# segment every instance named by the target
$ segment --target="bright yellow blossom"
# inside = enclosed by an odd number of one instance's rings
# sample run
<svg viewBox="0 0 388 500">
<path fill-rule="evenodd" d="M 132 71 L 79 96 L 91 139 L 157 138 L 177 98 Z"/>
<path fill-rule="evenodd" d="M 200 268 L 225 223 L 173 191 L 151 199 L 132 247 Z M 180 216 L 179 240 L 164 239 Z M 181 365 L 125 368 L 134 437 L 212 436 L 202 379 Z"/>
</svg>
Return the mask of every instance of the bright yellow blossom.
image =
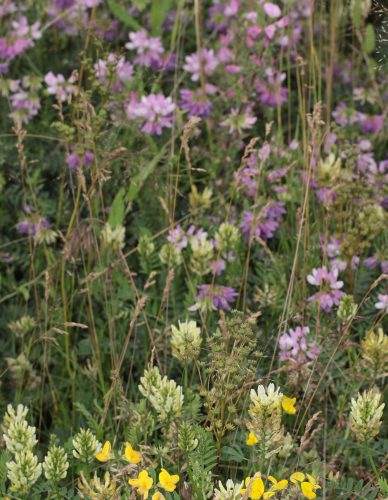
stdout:
<svg viewBox="0 0 388 500">
<path fill-rule="evenodd" d="M 316 493 L 314 492 L 314 488 L 312 484 L 309 482 L 302 482 L 301 485 L 301 489 L 304 496 L 308 499 L 315 499 L 316 497 Z"/>
<path fill-rule="evenodd" d="M 159 474 L 159 480 L 160 486 L 164 489 L 169 492 L 173 492 L 176 488 L 176 486 L 179 481 L 179 475 L 171 475 L 168 473 L 166 469 L 162 468 L 160 473 Z"/>
<path fill-rule="evenodd" d="M 138 464 L 141 460 L 141 455 L 139 451 L 135 451 L 129 443 L 126 443 L 126 445 L 124 455 L 125 460 L 132 464 Z"/>
<path fill-rule="evenodd" d="M 94 457 L 101 462 L 105 462 L 113 458 L 114 456 L 112 452 L 111 451 L 111 443 L 108 441 L 106 441 L 103 446 L 102 450 L 98 453 Z"/>
<path fill-rule="evenodd" d="M 316 498 L 316 494 L 315 491 L 320 488 L 319 484 L 317 482 L 314 477 L 309 474 L 306 474 L 307 478 L 308 481 L 305 481 L 301 483 L 301 487 L 303 495 L 308 499 L 312 499 Z"/>
<path fill-rule="evenodd" d="M 273 486 L 271 488 L 272 491 L 280 491 L 288 487 L 288 481 L 284 479 L 284 480 L 277 481 L 275 477 L 271 476 L 268 476 L 268 480 L 272 482 Z"/>
<path fill-rule="evenodd" d="M 301 472 L 294 472 L 290 477 L 290 481 L 295 484 L 296 484 L 299 482 L 305 481 L 304 480 L 305 478 L 305 474 Z"/>
<path fill-rule="evenodd" d="M 249 499 L 256 500 L 260 499 L 263 495 L 265 490 L 264 484 L 261 478 L 259 477 L 253 478 L 251 482 L 251 477 L 247 477 L 245 480 L 245 484 L 246 488 L 240 490 L 240 493 L 243 494 L 247 491 L 249 485 L 250 485 L 248 497 Z"/>
<path fill-rule="evenodd" d="M 160 492 L 156 492 L 152 495 L 152 499 L 150 500 L 165 500 L 165 496 L 161 493 Z"/>
<path fill-rule="evenodd" d="M 143 499 L 147 499 L 148 498 L 149 490 L 152 488 L 153 484 L 153 479 L 149 476 L 147 471 L 146 470 L 142 470 L 139 474 L 137 478 L 131 479 L 128 480 L 128 483 L 132 486 L 137 488 L 137 493 L 143 497 Z"/>
<path fill-rule="evenodd" d="M 259 439 L 251 432 L 250 432 L 247 439 L 246 438 L 246 443 L 248 446 L 252 446 L 258 443 L 259 441 Z"/>
<path fill-rule="evenodd" d="M 296 398 L 290 398 L 286 396 L 283 396 L 282 399 L 282 407 L 285 412 L 291 415 L 293 415 L 296 413 L 296 409 L 294 406 L 296 402 Z"/>
</svg>

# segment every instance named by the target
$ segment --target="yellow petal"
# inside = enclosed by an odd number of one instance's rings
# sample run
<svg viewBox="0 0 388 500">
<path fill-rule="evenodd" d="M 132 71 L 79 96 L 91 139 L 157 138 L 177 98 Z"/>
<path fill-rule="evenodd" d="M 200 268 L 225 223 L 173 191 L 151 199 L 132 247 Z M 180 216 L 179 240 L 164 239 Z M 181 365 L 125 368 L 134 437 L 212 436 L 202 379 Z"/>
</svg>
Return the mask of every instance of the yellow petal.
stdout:
<svg viewBox="0 0 388 500">
<path fill-rule="evenodd" d="M 124 457 L 129 463 L 136 464 L 140 462 L 141 460 L 141 456 L 140 452 L 133 449 L 131 445 L 132 444 L 126 443 L 126 445 L 124 453 Z"/>
<path fill-rule="evenodd" d="M 111 443 L 108 441 L 106 441 L 103 446 L 102 450 L 98 453 L 95 455 L 96 459 L 102 462 L 105 462 L 112 458 L 111 449 Z"/>
<path fill-rule="evenodd" d="M 288 487 L 288 481 L 286 480 L 281 480 L 279 481 L 271 488 L 275 491 L 280 491 Z"/>
<path fill-rule="evenodd" d="M 287 413 L 292 415 L 296 413 L 296 409 L 294 406 L 296 402 L 296 398 L 288 398 L 287 396 L 283 396 L 282 400 L 282 404 L 283 410 Z"/>
<path fill-rule="evenodd" d="M 310 500 L 315 499 L 316 497 L 316 495 L 314 491 L 313 490 L 313 485 L 309 482 L 302 482 L 301 485 L 302 492 L 305 497 Z"/>
<path fill-rule="evenodd" d="M 268 480 L 272 482 L 274 484 L 276 484 L 278 482 L 275 477 L 272 476 L 268 476 Z"/>
<path fill-rule="evenodd" d="M 246 438 L 246 443 L 248 446 L 252 446 L 257 443 L 259 442 L 259 440 L 254 434 L 250 432 L 247 439 Z"/>
<path fill-rule="evenodd" d="M 305 477 L 305 474 L 301 472 L 294 472 L 290 477 L 291 482 L 292 482 L 295 484 L 297 484 L 297 482 L 301 482 L 304 481 Z"/>
<path fill-rule="evenodd" d="M 314 477 L 309 474 L 306 474 L 308 481 L 313 485 L 314 489 L 320 489 L 320 487 L 318 483 L 317 482 Z"/>
<path fill-rule="evenodd" d="M 275 495 L 275 492 L 273 491 L 267 491 L 269 492 L 265 492 L 263 495 L 263 498 L 266 499 L 271 497 Z"/>
</svg>

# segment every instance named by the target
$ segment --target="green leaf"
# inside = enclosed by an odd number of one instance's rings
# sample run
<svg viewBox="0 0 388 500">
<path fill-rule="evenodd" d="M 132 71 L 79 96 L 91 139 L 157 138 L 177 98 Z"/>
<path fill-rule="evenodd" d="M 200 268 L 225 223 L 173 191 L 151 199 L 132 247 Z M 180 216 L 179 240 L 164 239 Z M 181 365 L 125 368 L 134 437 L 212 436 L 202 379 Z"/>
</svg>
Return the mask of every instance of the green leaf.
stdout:
<svg viewBox="0 0 388 500">
<path fill-rule="evenodd" d="M 245 460 L 247 460 L 246 459 L 240 447 L 236 447 L 224 446 L 221 451 L 221 458 L 227 461 L 233 461 L 239 463 Z"/>
<path fill-rule="evenodd" d="M 368 54 L 372 53 L 375 47 L 376 38 L 374 28 L 372 24 L 368 24 L 365 31 L 364 46 L 365 50 Z"/>
<path fill-rule="evenodd" d="M 162 26 L 168 12 L 172 6 L 172 0 L 153 0 L 151 10 L 151 33 L 154 35 L 160 35 Z"/>
<path fill-rule="evenodd" d="M 360 28 L 361 24 L 362 15 L 361 6 L 361 0 L 355 0 L 352 5 L 353 5 L 352 16 L 353 26 L 354 24 L 355 28 Z"/>
<path fill-rule="evenodd" d="M 139 173 L 133 177 L 129 187 L 125 198 L 129 208 L 133 202 L 137 197 L 141 188 L 145 181 L 148 177 L 154 170 L 165 154 L 167 146 L 166 143 L 161 149 L 157 155 L 146 165 L 140 168 Z"/>
<path fill-rule="evenodd" d="M 109 216 L 108 222 L 112 228 L 116 227 L 123 224 L 125 212 L 124 200 L 124 196 L 125 192 L 124 188 L 120 188 L 114 199 Z"/>
<path fill-rule="evenodd" d="M 119 3 L 114 0 L 108 0 L 108 6 L 114 17 L 120 21 L 126 26 L 136 31 L 142 28 L 140 24 L 130 15 L 128 13 L 126 9 Z"/>
</svg>

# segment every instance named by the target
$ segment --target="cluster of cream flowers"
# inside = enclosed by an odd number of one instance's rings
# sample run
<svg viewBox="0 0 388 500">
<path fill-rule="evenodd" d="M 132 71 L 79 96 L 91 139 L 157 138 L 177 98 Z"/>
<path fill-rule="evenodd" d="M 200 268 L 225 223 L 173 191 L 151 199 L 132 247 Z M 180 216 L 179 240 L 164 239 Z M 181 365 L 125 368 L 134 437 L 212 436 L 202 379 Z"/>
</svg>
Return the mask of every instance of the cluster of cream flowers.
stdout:
<svg viewBox="0 0 388 500">
<path fill-rule="evenodd" d="M 11 484 L 11 491 L 22 495 L 26 495 L 30 488 L 38 479 L 42 472 L 42 466 L 38 461 L 32 450 L 37 443 L 35 427 L 29 426 L 26 417 L 29 410 L 20 403 L 15 410 L 11 405 L 8 405 L 7 412 L 4 417 L 2 426 L 3 436 L 7 449 L 12 453 L 14 460 L 7 463 L 7 467 L 8 471 L 7 476 Z"/>
<path fill-rule="evenodd" d="M 143 396 L 147 399 L 158 414 L 161 421 L 167 421 L 180 416 L 182 410 L 184 398 L 182 388 L 173 380 L 168 379 L 167 376 L 162 377 L 157 367 L 146 370 L 140 380 L 139 390 Z"/>
<path fill-rule="evenodd" d="M 171 343 L 173 356 L 182 362 L 189 362 L 198 357 L 202 340 L 201 337 L 201 331 L 195 321 L 190 321 L 186 320 L 185 322 L 178 322 L 179 325 L 177 329 L 173 324 L 171 328 L 172 332 Z"/>
</svg>

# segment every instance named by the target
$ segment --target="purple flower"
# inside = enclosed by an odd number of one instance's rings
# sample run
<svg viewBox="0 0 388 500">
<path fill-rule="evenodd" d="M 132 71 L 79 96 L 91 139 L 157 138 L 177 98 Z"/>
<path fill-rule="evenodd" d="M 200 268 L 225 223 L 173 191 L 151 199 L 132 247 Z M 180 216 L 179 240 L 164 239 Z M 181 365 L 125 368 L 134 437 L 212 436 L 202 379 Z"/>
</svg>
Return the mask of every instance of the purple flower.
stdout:
<svg viewBox="0 0 388 500">
<path fill-rule="evenodd" d="M 126 108 L 127 117 L 130 119 L 138 119 L 143 122 L 142 131 L 148 134 L 155 135 L 161 135 L 163 128 L 172 128 L 173 116 L 175 109 L 175 105 L 172 101 L 171 97 L 166 97 L 161 94 L 150 94 L 150 95 L 142 97 L 140 102 L 132 101 Z"/>
<path fill-rule="evenodd" d="M 271 69 L 273 68 L 267 68 L 266 72 L 266 81 L 262 82 L 256 82 L 256 88 L 258 92 L 259 98 L 262 104 L 267 106 L 274 107 L 281 105 L 287 101 L 288 88 L 282 87 L 282 83 L 286 77 L 285 73 L 276 72 Z"/>
<path fill-rule="evenodd" d="M 378 301 L 375 305 L 375 308 L 378 309 L 387 314 L 388 312 L 388 294 L 382 295 L 384 294 L 379 294 L 378 297 Z"/>
<path fill-rule="evenodd" d="M 290 329 L 288 333 L 283 334 L 279 339 L 280 356 L 280 360 L 283 361 L 291 359 L 299 363 L 304 363 L 309 359 L 314 359 L 319 355 L 320 350 L 313 341 L 308 340 L 306 337 L 310 332 L 309 327 L 301 327 L 299 326 L 294 329 Z"/>
<path fill-rule="evenodd" d="M 143 29 L 136 32 L 131 32 L 129 35 L 130 42 L 126 43 L 125 47 L 130 50 L 134 50 L 138 53 L 135 59 L 135 63 L 145 67 L 158 68 L 162 65 L 162 55 L 164 51 L 160 38 L 154 37 L 150 37 L 145 29 Z"/>
<path fill-rule="evenodd" d="M 43 229 L 47 229 L 51 227 L 49 222 L 44 218 L 36 215 L 32 215 L 19 223 L 18 223 L 16 227 L 17 231 L 22 234 L 26 234 L 30 236 L 34 236 L 37 232 Z"/>
<path fill-rule="evenodd" d="M 234 303 L 238 294 L 233 288 L 216 285 L 198 285 L 199 293 L 196 298 L 196 303 L 188 309 L 191 311 L 195 311 L 199 309 L 204 310 L 222 310 L 226 311 L 230 309 L 230 304 Z"/>
<path fill-rule="evenodd" d="M 384 115 L 379 115 L 369 116 L 359 112 L 359 117 L 361 132 L 367 134 L 367 133 L 374 134 L 380 132 L 384 127 Z"/>
<path fill-rule="evenodd" d="M 94 158 L 94 154 L 92 151 L 88 150 L 83 154 L 85 155 L 81 156 L 80 156 L 75 153 L 72 153 L 66 157 L 66 162 L 70 170 L 73 171 L 77 170 L 81 165 L 86 166 L 88 166 L 93 162 Z"/>
<path fill-rule="evenodd" d="M 192 81 L 200 81 L 201 61 L 205 75 L 209 76 L 214 72 L 217 67 L 219 62 L 214 52 L 211 48 L 210 50 L 204 48 L 198 54 L 198 52 L 185 57 L 186 64 L 183 67 L 184 70 L 192 75 L 191 78 Z"/>
<path fill-rule="evenodd" d="M 341 297 L 344 293 L 340 290 L 343 286 L 343 281 L 337 281 L 339 271 L 336 267 L 329 272 L 325 266 L 317 269 L 313 269 L 312 274 L 307 276 L 307 281 L 314 286 L 320 287 L 320 291 L 308 298 L 308 302 L 318 302 L 321 308 L 324 312 L 328 312 L 332 309 L 333 305 L 338 305 Z"/>
<path fill-rule="evenodd" d="M 195 90 L 183 89 L 179 92 L 182 100 L 180 104 L 181 109 L 188 111 L 189 116 L 196 116 L 205 119 L 209 117 L 212 107 L 211 103 L 204 94 L 200 88 Z"/>
<path fill-rule="evenodd" d="M 243 220 L 241 224 L 241 230 L 251 238 L 257 238 L 261 240 L 267 241 L 273 237 L 280 224 L 282 218 L 285 213 L 284 204 L 283 202 L 271 202 L 258 213 L 254 215 L 250 210 L 243 213 Z"/>
</svg>

